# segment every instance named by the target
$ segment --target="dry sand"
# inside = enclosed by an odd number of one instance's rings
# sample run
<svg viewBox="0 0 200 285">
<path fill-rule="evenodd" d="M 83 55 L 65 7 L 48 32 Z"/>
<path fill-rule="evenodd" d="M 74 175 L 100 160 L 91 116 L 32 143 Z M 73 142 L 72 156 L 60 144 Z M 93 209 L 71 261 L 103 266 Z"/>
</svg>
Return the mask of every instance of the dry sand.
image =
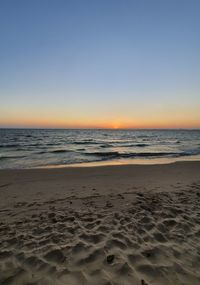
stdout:
<svg viewBox="0 0 200 285">
<path fill-rule="evenodd" d="M 135 285 L 143 284 L 156 285 L 180 284 L 195 285 L 200 284 L 200 162 L 179 162 L 174 164 L 162 165 L 137 165 L 81 168 L 18 170 L 0 170 L 0 285 L 50 285 L 82 285 L 86 284 L 93 285 Z"/>
</svg>

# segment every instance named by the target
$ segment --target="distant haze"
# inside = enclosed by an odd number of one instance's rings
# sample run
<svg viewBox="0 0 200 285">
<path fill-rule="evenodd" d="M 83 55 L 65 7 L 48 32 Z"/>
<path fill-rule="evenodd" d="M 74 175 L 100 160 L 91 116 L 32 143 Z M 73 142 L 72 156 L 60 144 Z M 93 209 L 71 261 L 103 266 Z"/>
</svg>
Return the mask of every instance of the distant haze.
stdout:
<svg viewBox="0 0 200 285">
<path fill-rule="evenodd" d="M 200 19 L 199 15 L 200 7 L 200 0 L 170 0 L 166 1 L 156 0 L 119 0 L 29 0 L 1 0 L 0 5 L 0 127 L 86 128 L 200 128 Z"/>
</svg>

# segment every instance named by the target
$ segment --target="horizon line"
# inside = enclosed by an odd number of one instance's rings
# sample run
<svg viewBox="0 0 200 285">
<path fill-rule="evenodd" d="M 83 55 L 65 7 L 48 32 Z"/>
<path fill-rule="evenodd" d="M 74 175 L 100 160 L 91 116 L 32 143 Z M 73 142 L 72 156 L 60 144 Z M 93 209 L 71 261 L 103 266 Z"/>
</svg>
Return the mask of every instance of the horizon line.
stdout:
<svg viewBox="0 0 200 285">
<path fill-rule="evenodd" d="M 24 129 L 41 130 L 47 129 L 52 130 L 117 130 L 115 131 L 120 130 L 200 130 L 200 127 L 194 128 L 175 127 L 174 129 L 173 127 L 171 128 L 151 128 L 114 128 L 96 127 L 97 128 L 93 127 L 94 128 L 90 127 L 81 128 L 71 127 L 66 128 L 52 127 L 0 127 L 0 129 Z"/>
</svg>

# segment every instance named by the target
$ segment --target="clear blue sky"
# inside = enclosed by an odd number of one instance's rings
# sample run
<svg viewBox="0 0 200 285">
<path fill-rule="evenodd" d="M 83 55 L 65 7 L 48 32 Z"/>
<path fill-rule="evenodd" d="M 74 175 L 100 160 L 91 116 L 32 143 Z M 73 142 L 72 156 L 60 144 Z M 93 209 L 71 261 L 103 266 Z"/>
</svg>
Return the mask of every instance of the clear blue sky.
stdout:
<svg viewBox="0 0 200 285">
<path fill-rule="evenodd" d="M 17 126 L 100 127 L 195 127 L 200 127 L 200 0 L 194 0 L 92 0 L 0 0 L 0 126 Z"/>
</svg>

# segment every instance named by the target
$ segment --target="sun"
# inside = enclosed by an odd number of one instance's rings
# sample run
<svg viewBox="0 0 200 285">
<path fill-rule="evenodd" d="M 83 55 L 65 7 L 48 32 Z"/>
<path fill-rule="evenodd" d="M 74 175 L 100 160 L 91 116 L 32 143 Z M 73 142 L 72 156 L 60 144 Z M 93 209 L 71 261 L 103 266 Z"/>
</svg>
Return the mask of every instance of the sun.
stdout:
<svg viewBox="0 0 200 285">
<path fill-rule="evenodd" d="M 113 129 L 119 129 L 118 125 L 114 125 L 116 126 L 113 126 Z"/>
<path fill-rule="evenodd" d="M 112 124 L 112 128 L 115 129 L 119 129 L 120 128 L 120 124 L 117 122 L 116 122 Z"/>
</svg>

